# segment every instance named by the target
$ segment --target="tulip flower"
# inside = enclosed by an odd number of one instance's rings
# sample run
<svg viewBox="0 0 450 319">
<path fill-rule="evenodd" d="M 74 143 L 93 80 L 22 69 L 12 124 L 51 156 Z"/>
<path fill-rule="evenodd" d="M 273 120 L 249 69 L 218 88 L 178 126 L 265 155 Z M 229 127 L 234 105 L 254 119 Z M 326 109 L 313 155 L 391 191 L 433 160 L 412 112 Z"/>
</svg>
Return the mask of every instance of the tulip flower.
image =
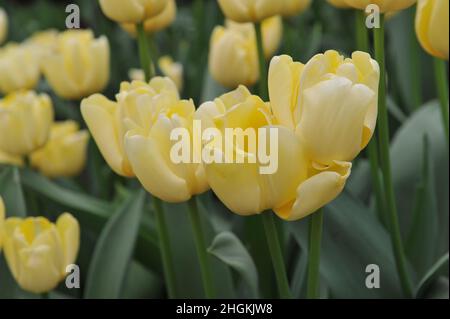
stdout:
<svg viewBox="0 0 450 319">
<path fill-rule="evenodd" d="M 156 77 L 148 84 L 141 82 L 136 82 L 125 84 L 130 92 L 124 122 L 128 128 L 124 142 L 127 157 L 131 165 L 132 170 L 143 186 L 149 193 L 166 202 L 183 202 L 188 200 L 194 195 L 200 194 L 208 189 L 202 165 L 198 163 L 183 163 L 175 164 L 171 157 L 171 151 L 176 142 L 171 139 L 171 131 L 176 128 L 184 128 L 192 133 L 193 118 L 195 111 L 195 107 L 192 101 L 180 100 L 175 85 L 170 79 Z M 191 148 L 192 144 L 188 147 L 191 152 L 195 152 L 196 148 Z M 154 93 L 155 88 L 160 88 L 159 92 Z M 200 147 L 197 151 L 201 151 Z"/>
<path fill-rule="evenodd" d="M 294 16 L 306 10 L 311 4 L 311 0 L 281 0 L 281 2 L 283 2 L 282 10 L 281 11 L 281 15 L 288 17 L 289 16 Z"/>
<path fill-rule="evenodd" d="M 347 4 L 347 0 L 327 0 L 328 3 L 338 8 L 342 8 L 344 9 L 349 8 L 351 7 Z"/>
<path fill-rule="evenodd" d="M 85 166 L 86 159 L 87 145 L 89 138 L 88 132 L 84 130 L 80 131 L 78 123 L 74 121 L 68 121 L 64 122 L 54 123 L 51 129 L 49 138 L 46 144 L 41 148 L 31 154 L 30 159 L 31 166 L 35 168 L 45 175 L 52 178 L 59 177 L 71 177 L 79 175 Z"/>
<path fill-rule="evenodd" d="M 100 7 L 104 14 L 109 18 L 119 23 L 139 23 L 156 16 L 162 12 L 169 1 L 167 0 L 126 0 L 128 1 L 120 0 L 100 0 Z"/>
<path fill-rule="evenodd" d="M 174 21 L 176 17 L 177 11 L 175 0 L 169 0 L 163 11 L 159 14 L 144 21 L 144 30 L 148 33 L 154 33 L 164 29 L 171 25 Z M 125 30 L 134 35 L 136 35 L 136 24 L 130 23 L 125 23 L 121 25 Z"/>
<path fill-rule="evenodd" d="M 0 164 L 7 165 L 22 166 L 23 164 L 23 159 L 19 156 L 14 156 L 4 152 L 0 150 Z"/>
<path fill-rule="evenodd" d="M 174 62 L 172 58 L 169 56 L 163 56 L 158 60 L 158 64 L 159 68 L 164 76 L 169 77 L 176 85 L 179 91 L 181 91 L 183 87 L 183 65 L 180 63 Z"/>
<path fill-rule="evenodd" d="M 8 218 L 4 224 L 4 254 L 10 270 L 14 278 L 22 289 L 34 293 L 45 293 L 53 290 L 66 275 L 66 267 L 75 262 L 78 253 L 80 236 L 79 225 L 77 221 L 72 215 L 65 213 L 59 217 L 56 223 L 52 223 L 45 218 L 41 217 L 32 217 L 24 219 L 16 218 Z"/>
<path fill-rule="evenodd" d="M 60 33 L 58 36 L 57 50 L 50 55 L 43 59 L 43 69 L 45 77 L 57 95 L 66 99 L 79 99 L 103 90 L 109 80 L 110 66 L 110 55 L 109 46 L 107 38 L 103 36 L 96 40 L 91 30 L 71 30 Z"/>
<path fill-rule="evenodd" d="M 2 44 L 5 40 L 7 38 L 8 28 L 8 18 L 6 13 L 1 7 L 0 10 L 0 44 Z"/>
<path fill-rule="evenodd" d="M 13 93 L 0 100 L 0 150 L 11 155 L 20 156 L 26 155 L 41 147 L 46 143 L 50 130 L 51 124 L 53 121 L 53 108 L 50 98 L 45 94 L 38 95 L 31 91 Z"/>
<path fill-rule="evenodd" d="M 344 0 L 349 6 L 357 9 L 364 10 L 371 4 L 377 5 L 382 13 L 385 13 L 395 11 L 403 10 L 415 4 L 417 0 Z"/>
<path fill-rule="evenodd" d="M 419 0 L 418 3 L 416 18 L 416 31 L 419 41 L 424 49 L 430 54 L 441 59 L 448 60 L 449 58 L 449 0 Z"/>
<path fill-rule="evenodd" d="M 39 62 L 33 51 L 26 46 L 12 43 L 0 49 L 0 92 L 4 94 L 8 94 L 18 90 L 27 90 L 35 88 L 38 83 L 40 76 Z"/>
<path fill-rule="evenodd" d="M 30 49 L 34 54 L 37 58 L 38 62 L 41 67 L 41 71 L 43 71 L 42 65 L 43 59 L 51 55 L 57 48 L 58 31 L 52 29 L 48 29 L 50 30 L 40 31 L 35 33 L 22 44 Z"/>
<path fill-rule="evenodd" d="M 248 0 L 244 1 L 240 0 L 218 0 L 220 6 L 223 12 L 228 19 L 241 23 L 252 22 L 260 22 L 265 19 L 276 15 L 280 14 L 283 7 L 283 1 L 263 0 Z"/>
<path fill-rule="evenodd" d="M 211 37 L 210 45 L 209 68 L 211 74 L 216 81 L 226 87 L 235 88 L 240 84 L 250 86 L 254 84 L 258 81 L 259 77 L 258 56 L 254 26 L 250 23 L 242 24 L 228 20 L 225 27 L 219 26 L 215 28 Z M 262 33 L 265 58 L 270 59 L 280 46 L 282 35 L 282 23 L 280 15 L 264 20 L 262 24 Z"/>
</svg>

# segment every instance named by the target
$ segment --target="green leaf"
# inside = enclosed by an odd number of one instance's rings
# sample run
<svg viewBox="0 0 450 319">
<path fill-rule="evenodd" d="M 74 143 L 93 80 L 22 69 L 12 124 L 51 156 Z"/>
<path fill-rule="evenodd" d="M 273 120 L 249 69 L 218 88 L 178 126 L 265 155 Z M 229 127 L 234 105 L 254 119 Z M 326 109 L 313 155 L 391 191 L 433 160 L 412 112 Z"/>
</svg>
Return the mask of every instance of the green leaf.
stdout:
<svg viewBox="0 0 450 319">
<path fill-rule="evenodd" d="M 449 282 L 448 278 L 444 277 L 440 277 L 432 283 L 424 293 L 422 297 L 424 299 L 444 299 L 448 300 L 449 298 Z"/>
<path fill-rule="evenodd" d="M 438 260 L 427 272 L 418 285 L 416 289 L 416 298 L 425 298 L 425 296 L 429 290 L 430 286 L 432 286 L 435 281 L 440 277 L 438 276 L 444 275 L 448 276 L 449 258 L 449 254 L 448 252 Z M 448 289 L 447 292 L 448 295 Z"/>
<path fill-rule="evenodd" d="M 124 281 L 132 255 L 138 232 L 144 204 L 145 193 L 141 190 L 126 201 L 114 214 L 108 221 L 101 233 L 93 255 L 92 261 L 88 271 L 85 294 L 85 298 L 120 298 Z"/>
<path fill-rule="evenodd" d="M 351 197 L 348 192 L 343 192 L 335 201 L 325 207 L 324 222 L 321 256 L 320 273 L 333 298 L 374 298 L 402 297 L 400 285 L 395 266 L 395 262 L 391 247 L 389 235 L 373 214 L 355 198 Z M 291 233 L 298 243 L 306 257 L 308 249 L 308 219 L 290 223 Z M 370 264 L 375 264 L 379 266 L 381 271 L 381 289 L 368 289 L 365 284 L 367 274 L 364 269 Z"/>
<path fill-rule="evenodd" d="M 216 236 L 208 250 L 208 252 L 236 271 L 246 284 L 246 287 L 252 298 L 258 298 L 258 275 L 256 267 L 249 253 L 237 236 L 230 232 L 222 232 Z"/>
<path fill-rule="evenodd" d="M 6 167 L 1 171 L 0 176 L 0 194 L 5 202 L 6 212 L 7 216 L 26 217 L 27 213 L 26 208 L 26 204 L 22 188 L 21 182 L 21 178 L 17 167 Z"/>
<path fill-rule="evenodd" d="M 428 160 L 429 166 L 427 189 L 426 217 L 420 227 L 421 232 L 426 231 L 427 235 L 420 236 L 426 241 L 422 245 L 421 251 L 427 253 L 419 258 L 410 258 L 419 278 L 423 276 L 425 272 L 437 258 L 448 251 L 449 219 L 449 176 L 448 153 L 439 104 L 434 101 L 423 106 L 408 119 L 397 133 L 391 145 L 391 159 L 394 184 L 400 223 L 403 237 L 405 241 L 413 228 L 413 221 L 414 202 L 412 198 L 416 191 L 417 186 L 422 182 L 423 160 L 423 148 L 418 146 L 426 135 L 429 142 Z"/>
</svg>

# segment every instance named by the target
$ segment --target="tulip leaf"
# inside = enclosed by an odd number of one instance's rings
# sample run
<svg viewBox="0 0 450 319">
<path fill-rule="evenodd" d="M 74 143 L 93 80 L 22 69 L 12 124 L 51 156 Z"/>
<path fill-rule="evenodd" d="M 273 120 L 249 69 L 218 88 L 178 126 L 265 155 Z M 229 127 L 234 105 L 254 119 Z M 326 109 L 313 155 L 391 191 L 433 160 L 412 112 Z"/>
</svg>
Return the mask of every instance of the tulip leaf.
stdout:
<svg viewBox="0 0 450 319">
<path fill-rule="evenodd" d="M 422 296 L 419 298 L 426 299 L 444 299 L 448 301 L 449 297 L 449 281 L 448 277 L 440 277 L 438 278 L 432 282 L 428 288 L 424 291 Z"/>
<path fill-rule="evenodd" d="M 5 203 L 7 216 L 24 217 L 27 215 L 26 209 L 26 205 L 21 183 L 21 178 L 17 167 L 6 167 L 1 171 L 0 176 L 0 193 Z"/>
<path fill-rule="evenodd" d="M 418 285 L 416 291 L 416 298 L 424 298 L 430 290 L 430 288 L 436 280 L 438 280 L 439 276 L 444 275 L 448 276 L 449 258 L 449 254 L 448 252 L 438 260 L 427 272 Z M 447 299 L 448 297 L 448 288 L 447 290 Z"/>
<path fill-rule="evenodd" d="M 391 159 L 394 185 L 401 228 L 404 241 L 409 237 L 418 237 L 414 246 L 409 249 L 412 264 L 419 278 L 423 276 L 436 259 L 448 251 L 449 197 L 449 178 L 448 153 L 439 104 L 433 101 L 423 106 L 407 120 L 397 133 L 391 145 Z M 426 198 L 425 204 L 423 208 L 425 216 L 414 227 L 414 217 L 418 215 L 413 214 L 415 202 L 411 199 L 421 184 Z M 424 158 L 423 140 L 425 135 L 429 143 L 427 154 Z M 426 170 L 428 183 L 423 184 L 424 173 L 419 172 Z M 426 158 L 428 168 L 423 166 Z"/>
<path fill-rule="evenodd" d="M 392 253 L 389 235 L 373 214 L 369 214 L 370 210 L 345 190 L 337 199 L 324 208 L 324 224 L 321 255 L 320 273 L 333 298 L 351 298 L 357 296 L 361 298 L 378 298 L 401 297 L 400 285 L 396 270 L 394 257 Z M 306 256 L 308 249 L 308 220 L 304 219 L 289 224 L 291 233 Z M 370 289 L 366 287 L 366 277 L 370 274 L 366 272 L 366 266 L 376 264 L 380 270 L 380 289 Z M 297 265 L 303 266 L 302 262 Z"/>
<path fill-rule="evenodd" d="M 141 190 L 126 200 L 116 211 L 103 228 L 97 243 L 88 272 L 84 297 L 87 298 L 120 298 L 127 272 L 134 248 L 140 224 L 144 203 L 145 193 Z"/>
<path fill-rule="evenodd" d="M 230 232 L 223 232 L 221 233 L 217 234 L 208 250 L 208 252 L 236 271 L 243 280 L 249 293 L 252 298 L 258 298 L 258 273 L 255 265 L 249 253 L 237 236 Z"/>
</svg>

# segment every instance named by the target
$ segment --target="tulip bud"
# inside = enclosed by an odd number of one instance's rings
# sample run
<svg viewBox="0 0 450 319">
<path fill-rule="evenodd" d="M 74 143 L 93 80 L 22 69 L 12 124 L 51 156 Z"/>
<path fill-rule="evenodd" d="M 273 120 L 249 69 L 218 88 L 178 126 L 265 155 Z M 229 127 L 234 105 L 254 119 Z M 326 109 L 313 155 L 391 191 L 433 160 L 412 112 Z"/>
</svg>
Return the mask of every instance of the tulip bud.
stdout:
<svg viewBox="0 0 450 319">
<path fill-rule="evenodd" d="M 162 106 L 162 102 L 170 98 L 171 101 L 177 101 L 179 97 L 177 89 L 174 83 L 167 78 L 158 78 L 153 80 L 148 84 L 139 81 L 135 81 L 131 83 L 125 82 L 121 84 L 120 92 L 116 96 L 116 103 L 99 94 L 92 95 L 92 96 L 83 100 L 81 104 L 81 111 L 84 119 L 105 160 L 116 173 L 122 176 L 133 177 L 134 174 L 124 148 L 124 136 L 130 128 L 131 123 L 140 123 L 144 126 L 149 125 L 154 119 L 149 116 L 153 113 L 149 113 L 148 109 L 151 105 Z M 134 117 L 132 122 L 128 118 Z"/>
<path fill-rule="evenodd" d="M 30 158 L 31 166 L 35 168 L 45 175 L 52 178 L 59 177 L 71 177 L 79 175 L 85 166 L 87 147 L 89 136 L 88 132 L 84 130 L 80 132 L 78 123 L 71 121 L 67 121 L 53 124 L 48 141 L 44 146 L 31 154 Z"/>
<path fill-rule="evenodd" d="M 0 164 L 5 165 L 23 166 L 23 159 L 19 156 L 17 156 L 11 155 L 0 150 Z"/>
<path fill-rule="evenodd" d="M 281 11 L 281 15 L 286 16 L 294 16 L 306 10 L 311 4 L 311 0 L 281 0 L 282 3 L 283 1 L 283 6 Z"/>
<path fill-rule="evenodd" d="M 209 67 L 211 74 L 216 81 L 226 87 L 233 88 L 242 85 L 250 86 L 256 83 L 259 78 L 258 56 L 254 26 L 250 23 L 241 24 L 227 19 L 225 27 L 216 27 L 212 35 L 210 44 Z M 282 20 L 280 16 L 276 16 L 262 21 L 262 28 L 263 46 L 266 59 L 270 59 L 279 48 L 281 42 L 283 29 L 282 24 Z"/>
<path fill-rule="evenodd" d="M 18 92 L 10 94 L 0 101 L 0 150 L 12 155 L 21 156 L 26 155 L 41 147 L 46 143 L 53 120 L 53 108 L 50 98 L 45 94 L 38 95 L 31 91 L 26 92 Z"/>
<path fill-rule="evenodd" d="M 416 34 L 423 48 L 430 54 L 436 57 L 447 60 L 449 59 L 449 0 L 419 0 L 417 9 L 416 20 Z"/>
<path fill-rule="evenodd" d="M 33 35 L 24 42 L 24 46 L 30 49 L 34 53 L 41 68 L 41 71 L 43 71 L 43 61 L 46 57 L 51 56 L 53 52 L 57 50 L 57 45 L 58 33 L 56 30 L 50 29 L 51 30 L 42 31 L 34 33 Z"/>
<path fill-rule="evenodd" d="M 259 22 L 267 18 L 280 14 L 283 6 L 283 1 L 265 0 L 250 0 L 246 1 L 238 0 L 218 0 L 220 6 L 223 12 L 227 18 L 237 22 L 243 23 L 250 22 Z"/>
<path fill-rule="evenodd" d="M 170 79 L 154 78 L 149 85 L 142 83 L 132 83 L 130 88 L 134 96 L 133 100 L 140 101 L 138 105 L 130 103 L 125 115 L 125 121 L 129 129 L 125 136 L 125 150 L 133 171 L 145 189 L 153 195 L 165 201 L 174 203 L 187 201 L 194 195 L 200 194 L 208 189 L 202 165 L 193 161 L 177 163 L 172 159 L 172 147 L 178 142 L 172 139 L 172 133 L 174 129 L 183 129 L 190 135 L 188 141 L 182 140 L 183 147 L 188 148 L 190 155 L 201 151 L 200 147 L 195 149 L 192 136 L 195 107 L 192 101 L 180 100 L 174 90 L 162 90 L 155 95 L 147 94 L 155 87 L 164 87 Z M 133 108 L 139 105 L 139 109 Z M 176 86 L 172 83 L 172 88 Z"/>
<path fill-rule="evenodd" d="M 5 221 L 4 228 L 4 253 L 7 263 L 14 278 L 22 289 L 34 293 L 44 293 L 53 290 L 66 275 L 66 267 L 75 262 L 78 253 L 80 232 L 78 222 L 72 215 L 65 213 L 59 217 L 55 224 L 42 217 L 32 217 L 24 219 L 16 218 L 9 218 Z"/>
<path fill-rule="evenodd" d="M 169 1 L 167 0 L 100 0 L 100 6 L 104 14 L 109 18 L 119 23 L 139 23 L 156 16 L 162 12 Z"/>
<path fill-rule="evenodd" d="M 0 44 L 2 44 L 5 40 L 7 38 L 8 28 L 8 18 L 6 13 L 1 7 L 0 10 Z"/>
<path fill-rule="evenodd" d="M 35 88 L 38 83 L 40 76 L 39 62 L 33 52 L 26 46 L 12 43 L 0 49 L 0 92 L 4 94 L 8 94 L 18 90 L 27 90 Z"/>
<path fill-rule="evenodd" d="M 164 76 L 169 77 L 176 85 L 179 91 L 181 91 L 183 87 L 183 64 L 174 62 L 172 58 L 168 56 L 163 56 L 158 60 L 158 64 L 159 68 Z"/>
<path fill-rule="evenodd" d="M 177 9 L 176 5 L 175 0 L 169 0 L 163 11 L 157 15 L 153 17 L 149 18 L 144 21 L 144 30 L 148 33 L 154 33 L 164 29 L 171 25 L 174 21 L 176 17 Z M 121 25 L 126 31 L 136 36 L 136 24 L 130 23 L 125 23 Z"/>
<path fill-rule="evenodd" d="M 65 99 L 79 99 L 103 90 L 109 79 L 110 57 L 109 46 L 107 38 L 103 36 L 96 40 L 91 30 L 69 30 L 58 35 L 57 50 L 51 55 L 43 59 L 43 63 L 44 75 L 56 94 Z"/>
<path fill-rule="evenodd" d="M 377 5 L 382 13 L 385 13 L 395 11 L 403 10 L 415 4 L 417 0 L 344 0 L 349 6 L 357 9 L 364 10 L 371 4 Z"/>
<path fill-rule="evenodd" d="M 294 62 L 287 56 L 275 57 L 271 63 L 269 73 L 269 92 L 274 114 L 282 125 L 295 129 L 309 158 L 323 165 L 329 165 L 337 161 L 351 162 L 368 143 L 374 132 L 377 118 L 378 102 L 379 66 L 367 53 L 359 52 L 354 52 L 351 59 L 345 59 L 334 50 L 314 56 L 306 65 Z"/>
</svg>

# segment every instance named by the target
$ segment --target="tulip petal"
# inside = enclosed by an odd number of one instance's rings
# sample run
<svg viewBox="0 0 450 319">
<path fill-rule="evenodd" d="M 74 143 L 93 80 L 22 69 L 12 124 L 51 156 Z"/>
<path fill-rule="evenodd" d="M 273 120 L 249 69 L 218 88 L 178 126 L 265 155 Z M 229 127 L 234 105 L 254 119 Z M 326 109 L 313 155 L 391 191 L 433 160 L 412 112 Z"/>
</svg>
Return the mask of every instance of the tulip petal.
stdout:
<svg viewBox="0 0 450 319">
<path fill-rule="evenodd" d="M 80 229 L 78 221 L 70 214 L 65 213 L 59 217 L 56 223 L 56 227 L 58 231 L 61 241 L 64 257 L 63 267 L 62 271 L 64 272 L 67 265 L 73 264 L 76 260 L 79 248 L 80 236 Z"/>
</svg>

